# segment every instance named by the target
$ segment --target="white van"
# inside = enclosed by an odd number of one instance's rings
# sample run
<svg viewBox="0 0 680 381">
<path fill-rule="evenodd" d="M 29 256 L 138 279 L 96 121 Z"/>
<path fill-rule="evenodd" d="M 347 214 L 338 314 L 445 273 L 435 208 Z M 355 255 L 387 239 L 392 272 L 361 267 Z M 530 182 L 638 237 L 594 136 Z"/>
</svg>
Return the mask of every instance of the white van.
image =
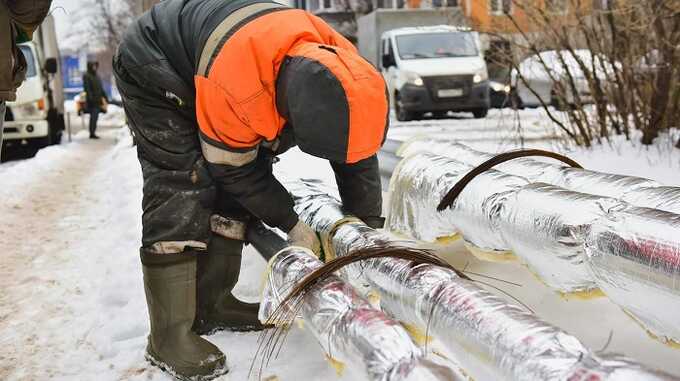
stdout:
<svg viewBox="0 0 680 381">
<path fill-rule="evenodd" d="M 380 46 L 381 69 L 388 85 L 391 99 L 398 120 L 403 121 L 419 119 L 426 113 L 431 112 L 436 116 L 444 116 L 448 111 L 461 112 L 472 112 L 475 118 L 482 118 L 486 116 L 490 106 L 488 74 L 480 43 L 479 34 L 467 28 L 442 25 L 410 28 L 393 29 L 382 34 Z"/>
<path fill-rule="evenodd" d="M 27 65 L 26 81 L 18 88 L 16 100 L 7 104 L 3 128 L 4 134 L 3 146 L 10 147 L 41 148 L 53 144 L 59 144 L 64 128 L 64 104 L 63 81 L 59 68 L 59 54 L 53 17 L 48 16 L 34 34 L 33 41 L 17 45 L 26 59 Z"/>
</svg>

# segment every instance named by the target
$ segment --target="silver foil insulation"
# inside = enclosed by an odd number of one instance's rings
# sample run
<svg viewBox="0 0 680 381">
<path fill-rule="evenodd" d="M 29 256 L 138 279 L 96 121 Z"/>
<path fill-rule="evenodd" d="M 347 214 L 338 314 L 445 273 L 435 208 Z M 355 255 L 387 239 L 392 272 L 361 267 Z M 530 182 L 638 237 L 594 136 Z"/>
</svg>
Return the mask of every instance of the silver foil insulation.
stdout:
<svg viewBox="0 0 680 381">
<path fill-rule="evenodd" d="M 586 236 L 585 246 L 589 263 L 597 283 L 610 299 L 625 309 L 651 333 L 663 341 L 673 341 L 680 344 L 680 215 L 652 209 L 630 207 L 613 213 L 609 213 L 594 223 Z"/>
<path fill-rule="evenodd" d="M 429 379 L 436 380 L 463 380 L 454 371 L 425 359 L 423 353 L 414 343 L 404 328 L 381 311 L 374 308 L 367 301 L 357 294 L 352 286 L 336 276 L 331 276 L 316 284 L 304 298 L 299 313 L 304 321 L 304 325 L 315 337 L 329 359 L 335 364 L 339 363 L 362 369 L 369 380 L 384 381 L 403 381 Z M 282 250 L 271 260 L 264 288 L 259 317 L 262 322 L 266 322 L 272 317 L 286 295 L 308 274 L 322 266 L 322 262 L 305 250 L 294 247 Z"/>
<path fill-rule="evenodd" d="M 351 265 L 346 276 L 354 281 L 365 282 L 379 293 L 381 307 L 389 315 L 434 337 L 446 346 L 473 379 L 564 380 L 670 380 L 674 377 L 644 367 L 630 360 L 614 356 L 593 354 L 576 338 L 541 320 L 531 313 L 496 296 L 468 280 L 461 278 L 452 270 L 425 264 L 418 265 L 404 259 L 376 258 Z M 393 245 L 389 237 L 344 214 L 339 201 L 321 192 L 317 187 L 298 184 L 293 191 L 296 201 L 296 209 L 302 219 L 319 231 L 337 256 L 345 256 L 363 247 Z"/>
<path fill-rule="evenodd" d="M 625 201 L 633 205 L 661 210 L 673 213 L 680 214 L 680 187 L 661 186 L 659 187 L 650 187 L 638 188 L 624 194 L 622 198 Z"/>
<path fill-rule="evenodd" d="M 421 240 L 431 241 L 446 235 L 461 234 L 465 240 L 489 252 L 511 251 L 517 256 L 550 287 L 561 292 L 579 292 L 598 288 L 586 262 L 582 233 L 588 230 L 593 221 L 601 217 L 611 209 L 619 207 L 620 202 L 612 199 L 576 193 L 543 183 L 529 184 L 525 179 L 491 170 L 481 174 L 468 184 L 452 207 L 442 212 L 435 209 L 443 196 L 472 168 L 450 158 L 426 153 L 416 153 L 402 160 L 392 177 L 387 226 L 390 230 L 404 233 Z"/>
<path fill-rule="evenodd" d="M 510 249 L 499 232 L 500 214 L 508 197 L 528 183 L 526 179 L 491 170 L 480 175 L 465 188 L 452 207 L 442 212 L 437 211 L 437 206 L 446 193 L 466 174 L 471 170 L 471 166 L 446 157 L 425 153 L 418 153 L 403 160 L 393 173 L 390 188 L 390 200 L 387 225 L 392 230 L 404 233 L 424 241 L 434 241 L 439 238 L 450 237 L 460 233 L 466 241 L 483 250 L 502 252 Z"/>
<path fill-rule="evenodd" d="M 450 209 L 440 213 L 435 208 L 443 196 L 465 173 L 465 164 L 440 156 L 417 152 L 402 160 L 394 174 L 387 223 L 388 228 L 429 242 L 444 234 L 461 233 L 465 239 L 478 245 L 483 243 L 485 249 L 510 250 L 551 288 L 564 293 L 587 292 L 599 289 L 638 320 L 644 327 L 662 340 L 680 342 L 677 320 L 680 315 L 680 229 L 677 223 L 679 215 L 652 209 L 636 208 L 620 200 L 574 192 L 548 184 L 516 181 L 510 183 L 496 171 L 488 171 L 473 180 Z M 644 242 L 644 245 L 614 245 L 611 238 L 620 235 L 627 237 L 625 242 Z M 495 176 L 506 181 L 484 181 Z M 586 245 L 586 239 L 599 245 Z"/>
<path fill-rule="evenodd" d="M 500 234 L 515 255 L 520 259 L 551 288 L 564 293 L 586 292 L 599 288 L 589 268 L 584 247 L 584 235 L 591 229 L 593 222 L 609 213 L 625 207 L 622 203 L 614 199 L 573 192 L 543 183 L 533 183 L 523 187 L 507 198 L 499 217 Z"/>
<path fill-rule="evenodd" d="M 674 212 L 680 211 L 680 188 L 672 188 L 676 191 L 662 190 L 654 191 L 653 189 L 661 187 L 659 183 L 650 179 L 597 172 L 583 169 L 569 168 L 558 162 L 544 162 L 528 158 L 524 158 L 511 161 L 498 165 L 495 169 L 505 173 L 523 177 L 532 182 L 542 182 L 558 186 L 572 191 L 626 200 L 637 206 L 653 207 L 659 209 Z M 450 157 L 475 167 L 494 156 L 490 154 L 478 151 L 449 139 L 441 139 L 422 137 L 404 143 L 397 153 L 403 157 L 420 152 L 428 152 Z M 640 204 L 631 201 L 641 199 L 647 201 Z"/>
</svg>

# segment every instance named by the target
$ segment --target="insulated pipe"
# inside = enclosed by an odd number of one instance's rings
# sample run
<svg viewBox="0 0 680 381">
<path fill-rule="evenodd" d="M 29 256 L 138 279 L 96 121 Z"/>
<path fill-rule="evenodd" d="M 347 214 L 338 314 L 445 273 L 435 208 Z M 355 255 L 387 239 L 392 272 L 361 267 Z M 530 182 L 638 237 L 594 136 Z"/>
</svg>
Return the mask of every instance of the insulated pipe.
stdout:
<svg viewBox="0 0 680 381">
<path fill-rule="evenodd" d="M 597 356 L 574 337 L 540 320 L 532 314 L 495 296 L 467 280 L 458 277 L 454 271 L 430 265 L 415 265 L 408 260 L 377 258 L 350 265 L 350 279 L 362 278 L 380 294 L 382 307 L 388 314 L 425 332 L 429 332 L 447 346 L 460 362 L 466 364 L 466 372 L 476 379 L 557 380 L 678 380 L 672 376 L 659 371 L 651 370 L 630 360 L 608 355 Z M 317 184 L 299 182 L 288 185 L 296 201 L 296 208 L 301 218 L 329 240 L 327 245 L 333 249 L 336 256 L 346 256 L 363 247 L 390 245 L 390 238 L 343 213 L 341 203 L 329 195 Z"/>
<path fill-rule="evenodd" d="M 596 189 L 595 193 L 622 195 L 620 199 L 589 195 L 537 182 L 523 187 L 497 207 L 498 214 L 494 215 L 485 211 L 486 201 L 479 203 L 477 214 L 492 217 L 498 230 L 490 233 L 503 237 L 504 243 L 553 289 L 568 293 L 601 290 L 615 303 L 625 310 L 656 338 L 665 343 L 680 343 L 680 330 L 676 321 L 680 313 L 680 214 L 680 195 L 680 188 L 654 186 L 655 182 L 646 179 L 576 170 L 527 159 L 502 164 L 499 168 L 510 173 L 523 174 L 530 179 L 545 179 L 572 188 Z M 443 222 L 444 215 L 435 214 L 431 204 L 442 197 L 436 192 L 420 192 L 421 188 L 443 185 L 459 172 L 460 163 L 440 156 L 426 153 L 422 150 L 444 151 L 466 162 L 486 161 L 489 155 L 447 140 L 422 139 L 406 144 L 400 153 L 408 155 L 392 178 L 396 184 L 391 195 L 388 227 L 415 235 L 449 230 L 461 219 L 449 218 Z M 503 192 L 503 184 L 496 184 L 497 192 Z M 497 249 L 506 248 L 500 244 Z M 637 208 L 632 205 L 649 207 Z"/>
<path fill-rule="evenodd" d="M 472 170 L 471 166 L 445 157 L 423 153 L 419 153 L 402 160 L 392 177 L 389 207 L 386 223 L 390 229 L 408 234 L 413 237 L 425 241 L 432 242 L 440 238 L 450 238 L 460 233 L 472 249 L 479 255 L 483 255 L 489 259 L 500 260 L 509 258 L 508 252 L 510 248 L 501 235 L 498 226 L 500 214 L 504 209 L 504 205 L 515 192 L 528 184 L 526 179 L 493 170 L 486 171 L 475 178 L 463 191 L 452 207 L 442 212 L 437 212 L 437 206 L 450 189 Z"/>
<path fill-rule="evenodd" d="M 463 380 L 463 376 L 447 364 L 435 362 L 425 358 L 424 354 L 413 342 L 406 330 L 383 312 L 374 308 L 355 291 L 353 287 L 334 274 L 318 282 L 304 295 L 299 311 L 291 311 L 281 306 L 282 301 L 295 285 L 315 270 L 323 266 L 322 262 L 306 249 L 295 247 L 287 247 L 271 258 L 266 279 L 259 314 L 261 322 L 278 323 L 276 319 L 282 311 L 286 314 L 300 314 L 305 326 L 315 337 L 325 352 L 326 356 L 340 374 L 346 366 L 361 370 L 368 379 L 376 381 Z M 270 353 L 277 348 L 269 348 L 264 351 Z"/>
<path fill-rule="evenodd" d="M 451 209 L 438 213 L 435 208 L 441 197 L 469 168 L 454 159 L 426 153 L 415 153 L 404 159 L 393 176 L 387 227 L 430 242 L 440 235 L 458 231 L 469 241 L 479 246 L 487 245 L 498 250 L 508 248 L 551 288 L 562 293 L 578 293 L 582 296 L 598 295 L 598 289 L 640 322 L 645 328 L 662 341 L 680 343 L 680 330 L 676 321 L 680 315 L 680 215 L 653 209 L 634 207 L 620 200 L 574 192 L 548 184 L 534 183 L 511 187 L 499 177 L 493 177 L 498 171 L 488 171 L 481 174 L 461 194 Z"/>
<path fill-rule="evenodd" d="M 506 173 L 527 178 L 530 182 L 542 182 L 558 186 L 573 191 L 626 200 L 637 206 L 650 207 L 676 213 L 680 212 L 680 203 L 676 200 L 680 193 L 680 188 L 670 189 L 653 180 L 637 177 L 603 173 L 595 171 L 565 167 L 561 165 L 550 163 L 546 163 L 527 158 L 516 160 L 499 165 L 496 169 Z M 489 153 L 478 151 L 459 143 L 454 139 L 448 139 L 424 137 L 418 137 L 402 144 L 395 150 L 398 143 L 392 140 L 385 147 L 401 158 L 420 152 L 426 152 L 446 156 L 473 166 L 479 165 L 493 156 Z M 641 198 L 650 200 L 641 203 Z"/>
<path fill-rule="evenodd" d="M 585 247 L 588 263 L 598 285 L 611 300 L 626 310 L 652 334 L 664 342 L 680 343 L 680 215 L 647 208 L 628 207 L 607 214 L 592 224 L 585 234 Z"/>
</svg>

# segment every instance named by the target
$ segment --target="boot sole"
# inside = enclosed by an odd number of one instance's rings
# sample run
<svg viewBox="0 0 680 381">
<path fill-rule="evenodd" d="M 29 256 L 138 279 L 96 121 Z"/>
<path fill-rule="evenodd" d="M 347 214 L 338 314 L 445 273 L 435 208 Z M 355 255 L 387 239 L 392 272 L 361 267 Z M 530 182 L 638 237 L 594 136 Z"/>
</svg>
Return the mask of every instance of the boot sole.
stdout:
<svg viewBox="0 0 680 381">
<path fill-rule="evenodd" d="M 218 332 L 223 331 L 235 332 L 239 333 L 248 332 L 258 332 L 267 329 L 274 328 L 274 325 L 244 325 L 242 326 L 214 326 L 202 328 L 194 328 L 193 330 L 196 334 L 201 335 L 212 335 Z"/>
<path fill-rule="evenodd" d="M 226 362 L 221 368 L 217 368 L 212 374 L 206 375 L 198 375 L 189 377 L 178 374 L 173 368 L 164 362 L 156 359 L 154 356 L 147 352 L 145 354 L 145 359 L 152 365 L 171 375 L 177 379 L 183 381 L 209 381 L 226 374 L 230 372 Z"/>
</svg>

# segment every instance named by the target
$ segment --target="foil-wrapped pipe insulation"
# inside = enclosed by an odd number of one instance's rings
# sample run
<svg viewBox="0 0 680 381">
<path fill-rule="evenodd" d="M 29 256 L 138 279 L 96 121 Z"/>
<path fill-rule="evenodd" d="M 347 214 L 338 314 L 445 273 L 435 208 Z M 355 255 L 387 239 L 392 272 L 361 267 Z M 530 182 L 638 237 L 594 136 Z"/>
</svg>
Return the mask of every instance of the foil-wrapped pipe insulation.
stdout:
<svg viewBox="0 0 680 381">
<path fill-rule="evenodd" d="M 590 230 L 593 222 L 603 217 L 612 210 L 624 208 L 625 204 L 615 199 L 572 192 L 565 189 L 542 183 L 534 183 L 523 187 L 508 197 L 501 213 L 500 231 L 512 251 L 536 274 L 550 287 L 563 293 L 588 292 L 598 288 L 587 263 L 583 242 L 584 233 Z"/>
<path fill-rule="evenodd" d="M 465 188 L 452 207 L 442 212 L 437 212 L 437 206 L 444 195 L 473 167 L 446 157 L 425 153 L 419 153 L 403 159 L 393 175 L 390 187 L 390 198 L 387 219 L 387 227 L 391 230 L 403 233 L 424 241 L 431 241 L 459 234 L 473 246 L 487 252 L 499 252 L 506 253 L 509 249 L 499 230 L 500 215 L 508 198 L 521 187 L 529 184 L 526 179 L 492 170 L 485 172 L 477 177 Z"/>
<path fill-rule="evenodd" d="M 454 158 L 464 163 L 475 166 L 493 157 L 490 153 L 479 151 L 460 143 L 453 139 L 432 137 L 425 135 L 414 137 L 401 144 L 394 153 L 398 156 L 404 158 L 416 153 L 425 152 Z M 455 156 L 450 153 L 454 152 Z"/>
<path fill-rule="evenodd" d="M 572 191 L 621 199 L 626 193 L 647 188 L 653 188 L 662 186 L 658 182 L 644 178 L 611 174 L 575 168 L 566 167 L 559 163 L 545 162 L 527 158 L 523 158 L 500 164 L 494 169 L 516 176 L 521 176 L 532 182 L 542 182 L 558 186 Z M 407 142 L 399 149 L 400 156 L 420 152 L 429 152 L 449 157 L 473 166 L 478 165 L 494 156 L 488 153 L 477 151 L 457 142 L 453 139 L 443 139 L 420 137 Z"/>
<path fill-rule="evenodd" d="M 404 157 L 421 152 L 425 152 L 439 155 L 449 157 L 466 164 L 475 167 L 494 157 L 495 155 L 473 149 L 452 139 L 439 138 L 420 136 L 403 143 L 397 151 L 397 156 Z M 495 169 L 508 174 L 523 177 L 532 182 L 542 182 L 551 184 L 558 179 L 560 170 L 566 168 L 560 163 L 547 163 L 527 158 L 521 158 L 499 164 Z"/>
<path fill-rule="evenodd" d="M 636 209 L 640 215 L 630 215 L 628 204 L 620 200 L 574 192 L 546 184 L 535 183 L 519 188 L 504 199 L 495 231 L 502 234 L 502 242 L 551 288 L 567 293 L 594 291 L 599 288 L 614 302 L 628 311 L 650 332 L 665 341 L 678 340 L 677 318 L 680 314 L 680 301 L 678 297 L 680 256 L 677 252 L 680 242 L 680 231 L 676 228 L 677 215 L 656 210 Z M 613 175 L 600 185 L 619 195 L 627 186 L 632 189 L 625 198 L 637 203 L 649 203 L 653 206 L 665 205 L 670 209 L 677 198 L 676 190 L 670 187 L 660 188 L 639 187 L 642 182 L 634 178 L 621 182 L 622 177 Z M 408 193 L 408 181 L 400 178 L 401 169 L 395 173 L 395 185 L 406 188 L 406 192 L 395 189 L 390 210 L 405 210 L 400 203 L 403 198 L 426 198 L 420 176 L 429 176 L 426 169 L 415 166 L 411 176 L 413 187 L 418 186 L 422 189 Z M 615 226 L 633 237 L 625 242 L 636 241 L 638 235 L 645 237 L 642 249 L 629 245 L 612 246 L 611 235 L 602 233 L 601 229 L 612 229 L 612 221 L 620 223 L 621 217 L 627 223 Z M 599 255 L 586 256 L 584 239 L 592 230 L 599 232 L 600 249 L 591 251 Z M 394 220 L 396 229 L 418 231 L 418 227 L 405 228 L 399 225 L 419 224 L 423 221 L 401 217 Z M 565 167 L 565 182 L 573 185 L 582 181 L 587 182 L 588 176 L 579 177 Z M 657 247 L 663 247 L 668 262 L 656 268 Z M 434 205 L 420 203 L 417 207 L 434 212 Z M 451 172 L 458 174 L 460 163 L 456 163 Z M 425 153 L 410 155 L 403 161 L 407 162 L 412 158 Z M 449 219 L 448 226 L 454 226 L 454 219 Z M 440 225 L 448 222 L 431 219 Z M 641 195 L 657 195 L 655 199 Z M 420 216 L 423 211 L 410 212 Z M 616 277 L 628 279 L 627 283 Z M 602 178 L 608 175 L 597 174 Z M 646 233 L 651 226 L 651 233 Z"/>
<path fill-rule="evenodd" d="M 622 198 L 625 201 L 636 206 L 656 209 L 678 214 L 680 214 L 680 187 L 662 186 L 661 187 L 641 188 L 627 192 Z"/>
<path fill-rule="evenodd" d="M 649 332 L 663 341 L 680 343 L 680 215 L 653 209 L 631 207 L 606 214 L 592 225 L 592 229 L 586 234 L 585 245 L 588 260 L 596 282 L 612 301 L 619 305 L 643 325 Z"/>
<path fill-rule="evenodd" d="M 362 369 L 368 379 L 379 381 L 404 381 L 429 379 L 436 380 L 463 380 L 462 376 L 450 368 L 446 368 L 427 359 L 402 326 L 374 307 L 357 293 L 351 285 L 336 276 L 331 276 L 317 283 L 310 292 L 305 295 L 299 313 L 303 320 L 305 328 L 313 334 L 329 359 L 335 364 L 342 364 Z M 268 322 L 276 313 L 286 295 L 306 276 L 323 265 L 321 261 L 304 249 L 293 247 L 280 251 L 270 262 L 261 304 L 259 317 L 262 322 Z"/>
<path fill-rule="evenodd" d="M 350 279 L 368 283 L 380 296 L 380 305 L 389 315 L 432 336 L 445 346 L 473 379 L 556 380 L 674 380 L 673 376 L 649 369 L 631 360 L 607 355 L 597 355 L 585 347 L 577 338 L 539 319 L 533 314 L 494 295 L 470 281 L 459 276 L 453 270 L 428 264 L 415 264 L 409 260 L 388 258 L 374 258 L 350 265 Z M 293 191 L 296 202 L 296 209 L 304 221 L 325 234 L 338 257 L 346 256 L 361 248 L 390 244 L 390 237 L 344 214 L 339 200 L 326 195 L 313 195 L 308 189 L 300 194 Z"/>
<path fill-rule="evenodd" d="M 573 191 L 621 199 L 626 193 L 640 189 L 661 186 L 661 184 L 653 180 L 636 177 L 604 173 L 599 172 L 573 168 L 564 168 L 560 171 L 560 175 L 553 184 Z"/>
</svg>

